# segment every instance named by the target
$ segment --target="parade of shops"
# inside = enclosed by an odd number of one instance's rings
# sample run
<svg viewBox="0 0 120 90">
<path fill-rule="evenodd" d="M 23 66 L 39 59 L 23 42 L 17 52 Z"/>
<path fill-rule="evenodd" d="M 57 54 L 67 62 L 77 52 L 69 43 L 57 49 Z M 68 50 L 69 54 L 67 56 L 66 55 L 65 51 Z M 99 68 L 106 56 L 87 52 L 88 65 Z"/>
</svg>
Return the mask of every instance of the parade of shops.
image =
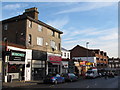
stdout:
<svg viewBox="0 0 120 90">
<path fill-rule="evenodd" d="M 43 80 L 45 76 L 49 74 L 50 73 L 59 73 L 59 74 L 71 72 L 69 73 L 76 73 L 79 75 L 84 75 L 87 70 L 92 67 L 96 67 L 100 70 L 104 69 L 108 67 L 108 58 L 107 53 L 98 49 L 90 49 L 83 47 L 79 45 L 75 46 L 73 49 L 69 50 L 66 49 L 61 47 L 61 34 L 63 34 L 64 33 L 51 26 L 46 24 L 38 19 L 38 13 L 39 15 L 38 9 L 34 7 L 35 8 L 30 8 L 25 10 L 25 12 L 21 15 L 7 19 L 2 21 L 2 70 L 3 76 L 2 78 L 4 82 L 7 82 L 10 77 L 13 81 L 15 80 L 20 81 Z"/>
</svg>

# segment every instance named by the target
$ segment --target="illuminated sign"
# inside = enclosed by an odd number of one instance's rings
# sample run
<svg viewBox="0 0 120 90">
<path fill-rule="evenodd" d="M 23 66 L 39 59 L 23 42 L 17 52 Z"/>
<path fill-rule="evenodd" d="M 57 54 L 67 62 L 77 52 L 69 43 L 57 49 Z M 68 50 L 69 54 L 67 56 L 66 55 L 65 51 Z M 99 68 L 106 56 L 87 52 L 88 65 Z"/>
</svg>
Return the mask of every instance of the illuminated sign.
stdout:
<svg viewBox="0 0 120 90">
<path fill-rule="evenodd" d="M 25 61 L 25 57 L 26 53 L 21 51 L 19 51 L 11 50 L 11 55 L 10 53 L 9 61 Z"/>
<path fill-rule="evenodd" d="M 10 55 L 15 56 L 25 57 L 25 54 L 24 53 L 20 53 L 12 52 L 13 53 Z"/>
</svg>

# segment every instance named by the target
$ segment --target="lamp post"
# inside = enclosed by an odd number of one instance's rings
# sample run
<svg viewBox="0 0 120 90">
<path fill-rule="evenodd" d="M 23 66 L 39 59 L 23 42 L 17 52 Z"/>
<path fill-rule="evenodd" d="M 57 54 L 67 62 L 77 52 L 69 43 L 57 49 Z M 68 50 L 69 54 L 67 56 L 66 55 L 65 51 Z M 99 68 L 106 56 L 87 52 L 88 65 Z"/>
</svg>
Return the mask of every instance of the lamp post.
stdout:
<svg viewBox="0 0 120 90">
<path fill-rule="evenodd" d="M 88 60 L 88 46 L 89 42 L 86 42 L 87 54 L 87 62 Z"/>
<path fill-rule="evenodd" d="M 45 68 L 45 77 L 48 73 L 48 66 L 47 57 L 49 56 L 46 55 Z M 47 41 L 45 45 L 46 47 L 46 53 L 47 55 L 47 50 L 48 44 Z"/>
</svg>

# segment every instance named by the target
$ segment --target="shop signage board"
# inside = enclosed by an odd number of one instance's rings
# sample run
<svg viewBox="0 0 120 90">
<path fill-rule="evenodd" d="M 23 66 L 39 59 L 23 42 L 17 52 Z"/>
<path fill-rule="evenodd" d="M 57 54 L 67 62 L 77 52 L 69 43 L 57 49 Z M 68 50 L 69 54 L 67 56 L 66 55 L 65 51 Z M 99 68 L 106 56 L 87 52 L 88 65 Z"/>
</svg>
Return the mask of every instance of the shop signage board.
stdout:
<svg viewBox="0 0 120 90">
<path fill-rule="evenodd" d="M 94 62 L 94 57 L 73 57 L 72 59 L 84 61 Z"/>
<path fill-rule="evenodd" d="M 19 51 L 11 50 L 10 57 L 9 56 L 9 61 L 25 61 L 25 59 L 26 53 L 21 51 Z"/>
<path fill-rule="evenodd" d="M 58 56 L 49 56 L 49 60 L 52 61 L 62 61 L 62 58 Z"/>
</svg>

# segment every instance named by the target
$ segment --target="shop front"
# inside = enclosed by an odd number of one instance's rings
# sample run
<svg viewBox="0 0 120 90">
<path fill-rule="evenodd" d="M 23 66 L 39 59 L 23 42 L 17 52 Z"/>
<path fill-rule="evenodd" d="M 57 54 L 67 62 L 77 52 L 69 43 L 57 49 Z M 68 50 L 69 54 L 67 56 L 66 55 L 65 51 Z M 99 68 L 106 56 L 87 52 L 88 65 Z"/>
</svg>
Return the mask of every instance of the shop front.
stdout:
<svg viewBox="0 0 120 90">
<path fill-rule="evenodd" d="M 62 73 L 68 73 L 68 61 L 62 61 Z"/>
<path fill-rule="evenodd" d="M 60 55 L 50 54 L 48 53 L 47 67 L 47 72 L 48 70 L 47 74 L 52 73 L 62 73 L 62 62 L 61 64 L 62 59 Z"/>
<path fill-rule="evenodd" d="M 46 67 L 47 53 L 46 52 L 37 50 L 32 50 L 32 80 L 41 80 L 45 77 L 46 73 Z"/>
<path fill-rule="evenodd" d="M 24 75 L 25 71 L 25 60 L 26 52 L 13 50 L 10 50 L 10 54 L 8 62 L 6 64 L 7 68 L 6 69 L 6 74 L 7 76 L 11 75 L 12 80 L 24 80 L 25 79 Z"/>
</svg>

